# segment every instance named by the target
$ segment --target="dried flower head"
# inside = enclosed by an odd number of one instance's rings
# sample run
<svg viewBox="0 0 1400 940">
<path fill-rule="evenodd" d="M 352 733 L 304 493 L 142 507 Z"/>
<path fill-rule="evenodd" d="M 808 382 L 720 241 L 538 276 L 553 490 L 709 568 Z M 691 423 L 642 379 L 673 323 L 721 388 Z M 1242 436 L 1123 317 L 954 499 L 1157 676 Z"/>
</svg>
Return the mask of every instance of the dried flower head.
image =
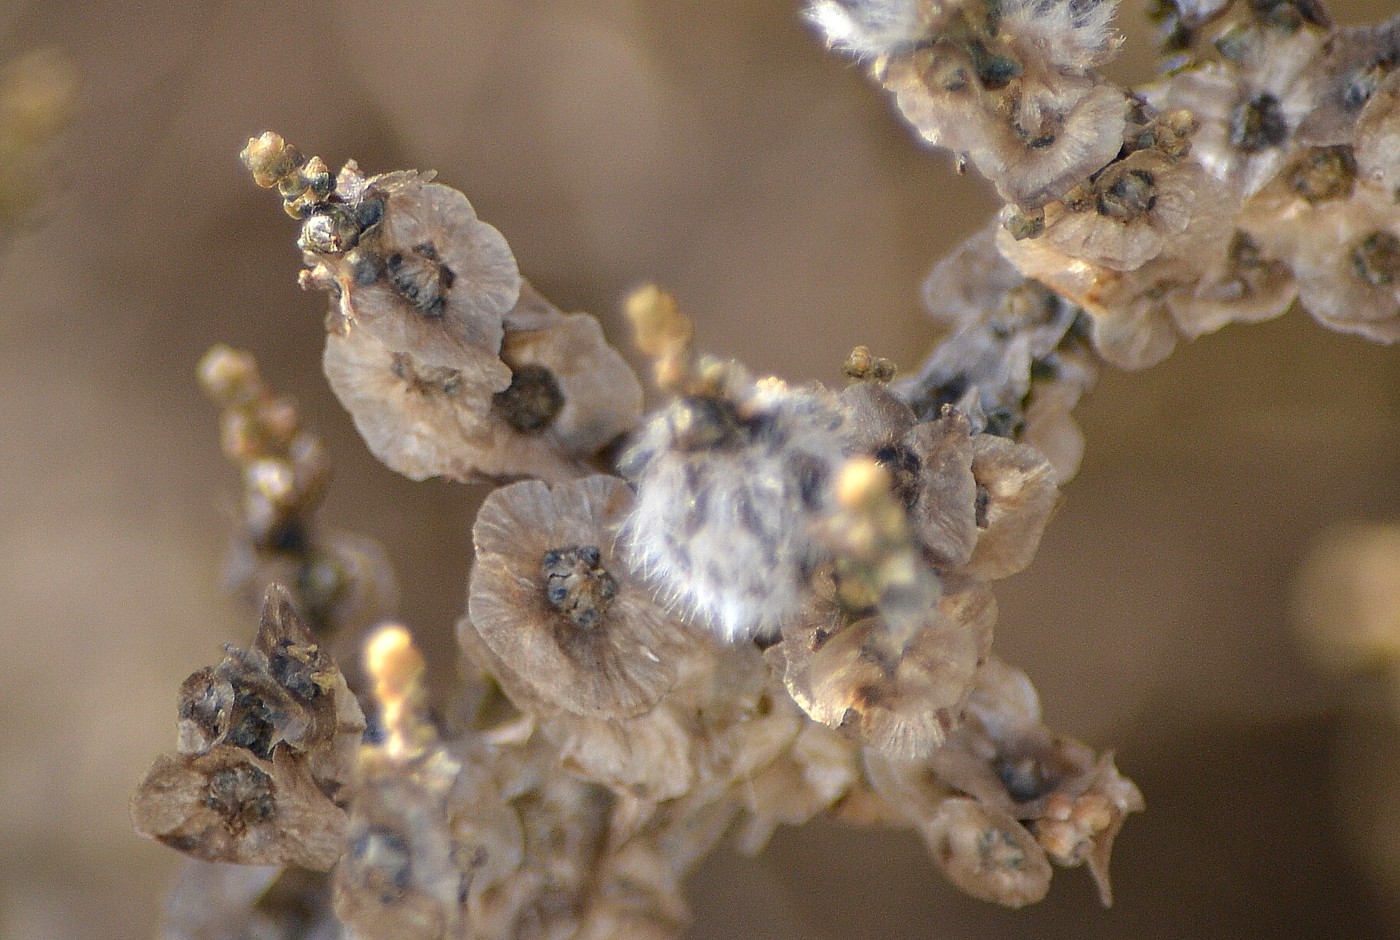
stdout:
<svg viewBox="0 0 1400 940">
<path fill-rule="evenodd" d="M 1387 343 L 1400 339 L 1400 224 L 1387 200 L 1374 200 L 1369 189 L 1358 187 L 1351 197 L 1312 202 L 1296 195 L 1263 201 L 1275 193 L 1261 192 L 1257 210 L 1246 215 L 1243 223 L 1252 237 L 1268 255 L 1287 260 L 1296 281 L 1299 300 L 1316 319 L 1332 328 Z"/>
<path fill-rule="evenodd" d="M 613 548 L 617 528 L 632 505 L 632 492 L 617 478 L 596 476 L 551 487 L 530 480 L 495 491 L 484 503 L 474 526 L 476 557 L 470 585 L 469 624 L 509 671 L 541 700 L 578 715 L 618 718 L 638 715 L 653 707 L 675 680 L 675 660 L 690 641 L 679 624 L 669 619 Z"/>
<path fill-rule="evenodd" d="M 1250 27 L 1230 32 L 1220 40 L 1224 51 L 1216 60 L 1196 62 L 1139 91 L 1144 99 L 1163 114 L 1185 108 L 1201 123 L 1192 140 L 1192 158 L 1242 198 L 1249 198 L 1273 177 L 1287 157 L 1300 124 L 1312 109 L 1312 100 L 1299 81 L 1323 40 L 1323 31 L 1311 26 L 1289 30 Z"/>
<path fill-rule="evenodd" d="M 919 828 L 934 858 L 947 878 L 971 896 L 1016 909 L 1043 899 L 1048 891 L 1052 871 L 1045 852 L 1026 829 L 1013 818 L 970 799 L 950 798 L 943 802 L 935 816 Z"/>
<path fill-rule="evenodd" d="M 810 5 L 808 14 L 833 47 L 875 61 L 872 70 L 894 95 L 902 112 L 927 141 L 966 156 L 1009 201 L 1033 207 L 1057 195 L 1110 160 L 1121 144 L 1126 101 L 1120 90 L 1096 78 L 1091 69 L 1108 58 L 1118 42 L 1109 29 L 1113 2 L 1070 3 L 1057 0 L 1019 0 L 992 8 L 976 3 L 944 3 L 879 0 L 821 0 Z"/>
<path fill-rule="evenodd" d="M 336 840 L 344 834 L 345 816 L 332 800 L 345 798 L 365 721 L 340 672 L 297 618 L 287 590 L 275 584 L 267 593 L 258 634 L 251 650 L 231 650 L 221 665 L 196 671 L 181 685 L 177 753 L 162 756 L 148 773 L 131 804 L 137 830 L 204 860 L 264 864 L 292 862 L 320 870 L 328 869 L 339 852 Z"/>
<path fill-rule="evenodd" d="M 328 870 L 344 851 L 347 817 L 316 785 L 304 760 L 282 748 L 267 761 L 236 745 L 222 744 L 196 755 L 162 754 L 149 770 L 130 806 L 136 831 L 201 860 L 259 865 L 294 864 L 314 870 Z"/>
<path fill-rule="evenodd" d="M 493 397 L 493 415 L 522 436 L 545 436 L 567 454 L 588 458 L 636 425 L 642 410 L 642 385 L 620 354 L 607 343 L 597 319 L 586 313 L 564 315 L 555 311 L 553 317 L 532 329 L 507 332 L 500 355 L 511 371 L 511 383 Z"/>
<path fill-rule="evenodd" d="M 1231 323 L 1259 322 L 1277 317 L 1289 309 L 1298 292 L 1289 266 L 1265 254 L 1256 240 L 1242 229 L 1234 233 L 1224 254 L 1207 267 L 1193 289 L 1173 291 L 1166 298 L 1166 303 L 1178 330 L 1186 337 L 1193 338 L 1215 331 Z"/>
<path fill-rule="evenodd" d="M 1357 119 L 1400 62 L 1400 18 L 1393 17 L 1382 23 L 1337 28 L 1330 32 L 1318 52 L 1299 77 L 1295 97 L 1306 103 L 1308 110 L 1299 124 L 1297 135 L 1301 143 L 1313 146 L 1324 146 L 1349 143 L 1354 139 Z"/>
<path fill-rule="evenodd" d="M 511 426 L 497 406 L 495 396 L 510 389 L 513 378 L 510 368 L 493 356 L 474 371 L 426 365 L 406 353 L 391 351 L 364 330 L 352 328 L 347 334 L 329 333 L 323 363 L 330 386 L 355 420 L 356 427 L 373 453 L 389 467 L 416 481 L 439 475 L 466 483 L 484 478 L 535 476 L 553 480 L 575 477 L 582 472 L 574 460 L 563 453 L 550 435 L 523 432 Z"/>
<path fill-rule="evenodd" d="M 343 173 L 336 189 L 349 198 L 348 208 L 363 226 L 353 246 L 338 252 L 335 245 L 312 246 L 308 251 L 309 285 L 328 290 L 337 300 L 340 317 L 363 328 L 394 353 L 406 353 L 425 366 L 474 371 L 501 349 L 504 316 L 516 305 L 522 282 L 513 255 L 499 231 L 478 219 L 469 201 L 459 192 L 417 173 L 393 173 L 360 181 Z"/>
<path fill-rule="evenodd" d="M 794 631 L 784 638 L 785 681 L 790 694 L 810 717 L 831 727 L 845 730 L 865 745 L 901 760 L 924 759 L 933 752 L 959 722 L 978 667 L 990 644 L 997 608 L 990 592 L 984 585 L 975 584 L 945 592 L 901 654 L 892 653 L 881 636 L 889 627 L 878 617 L 865 618 L 826 637 L 820 632 Z"/>
<path fill-rule="evenodd" d="M 1133 271 L 1164 252 L 1171 241 L 1182 236 L 1191 222 L 1212 201 L 1228 201 L 1228 192 L 1195 162 L 1172 159 L 1155 150 L 1139 150 L 1105 167 L 1086 185 L 1068 193 L 1066 203 L 1047 208 L 1044 238 L 1065 254 L 1120 271 Z"/>
<path fill-rule="evenodd" d="M 1071 187 L 1109 162 L 1121 148 L 1128 107 L 1123 91 L 1082 72 L 1038 74 L 1010 55 L 988 55 L 983 41 L 964 48 L 945 41 L 930 49 L 916 51 L 891 62 L 881 76 L 903 114 L 928 143 L 961 153 L 997 187 L 1005 200 L 1030 209 L 1063 196 Z"/>
</svg>

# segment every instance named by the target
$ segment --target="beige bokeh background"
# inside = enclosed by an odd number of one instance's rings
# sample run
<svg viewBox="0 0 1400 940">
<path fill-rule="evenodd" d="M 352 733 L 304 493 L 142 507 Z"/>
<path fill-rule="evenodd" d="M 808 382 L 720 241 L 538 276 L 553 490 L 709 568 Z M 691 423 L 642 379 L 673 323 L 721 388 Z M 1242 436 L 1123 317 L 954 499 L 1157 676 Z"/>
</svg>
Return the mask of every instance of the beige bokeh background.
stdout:
<svg viewBox="0 0 1400 940">
<path fill-rule="evenodd" d="M 235 475 L 218 457 L 212 411 L 191 380 L 197 356 L 218 340 L 250 348 L 327 437 L 338 470 L 327 518 L 383 540 L 406 588 L 402 611 L 441 665 L 451 666 L 450 628 L 463 603 L 475 489 L 398 480 L 368 456 L 318 374 L 322 299 L 297 290 L 293 224 L 246 177 L 234 156 L 248 135 L 272 127 L 333 164 L 355 155 L 367 170 L 434 167 L 510 238 L 526 274 L 563 308 L 593 310 L 622 345 L 617 300 L 644 278 L 672 286 L 699 322 L 703 345 L 788 377 L 836 380 L 844 353 L 859 342 L 914 368 L 936 335 L 918 308 L 919 283 L 930 264 L 992 211 L 984 188 L 913 142 L 857 68 L 824 53 L 800 22 L 794 0 L 459 0 L 405 4 L 45 0 L 0 10 L 0 56 L 57 43 L 76 61 L 83 83 L 79 114 L 48 165 L 44 219 L 0 256 L 0 938 L 150 937 L 176 856 L 131 834 L 124 804 L 153 755 L 173 742 L 174 692 L 181 678 L 251 632 L 251 615 L 220 593 L 218 574 Z M 1397 352 L 1326 332 L 1299 315 L 1202 339 L 1145 374 L 1108 373 L 1079 411 L 1090 446 L 1033 569 L 1001 586 L 1000 653 L 1032 672 L 1052 725 L 1119 752 L 1120 766 L 1144 787 L 1150 812 L 1129 822 L 1116 855 L 1118 907 L 1103 913 L 1083 872 L 1062 872 L 1040 908 L 1015 914 L 968 901 L 947 888 L 913 836 L 820 825 L 784 834 L 756 861 L 721 851 L 695 879 L 696 938 L 1053 937 L 1368 937 L 1399 933 L 1399 887 L 1365 863 L 1371 845 L 1394 840 L 1384 807 L 1397 798 L 1395 723 L 1367 690 L 1321 678 L 1295 649 L 1288 627 L 1289 582 L 1317 532 L 1342 519 L 1392 519 L 1400 509 L 1400 362 Z M 1144 50 L 1140 12 L 1129 3 L 1121 18 Z M 1353 22 L 1390 12 L 1380 3 L 1342 11 Z M 1118 74 L 1146 76 L 1148 64 L 1124 60 Z"/>
</svg>

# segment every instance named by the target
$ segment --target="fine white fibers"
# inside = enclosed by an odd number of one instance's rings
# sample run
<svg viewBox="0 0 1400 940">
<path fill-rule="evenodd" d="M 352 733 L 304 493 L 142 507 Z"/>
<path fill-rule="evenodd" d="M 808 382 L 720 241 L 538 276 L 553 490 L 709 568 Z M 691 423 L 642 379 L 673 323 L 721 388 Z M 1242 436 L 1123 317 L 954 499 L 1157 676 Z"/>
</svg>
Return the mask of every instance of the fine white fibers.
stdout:
<svg viewBox="0 0 1400 940">
<path fill-rule="evenodd" d="M 800 610 L 817 549 L 810 530 L 830 504 L 829 486 L 849 449 L 844 420 L 832 396 L 821 390 L 794 390 L 766 383 L 746 390 L 740 401 L 718 398 L 682 398 L 652 418 L 622 462 L 625 473 L 635 481 L 638 495 L 623 530 L 621 548 L 631 567 L 654 585 L 659 600 L 729 642 L 774 634 Z"/>
<path fill-rule="evenodd" d="M 921 0 L 819 0 L 808 7 L 807 16 L 815 24 L 831 47 L 864 58 L 873 58 L 902 51 L 928 38 L 929 24 Z"/>
<path fill-rule="evenodd" d="M 1116 9 L 1116 0 L 1009 0 L 1001 5 L 1000 33 L 1024 48 L 1028 58 L 1042 59 L 1046 65 L 1073 70 L 1084 69 L 1101 63 L 1119 45 L 1119 38 L 1110 25 Z"/>
</svg>

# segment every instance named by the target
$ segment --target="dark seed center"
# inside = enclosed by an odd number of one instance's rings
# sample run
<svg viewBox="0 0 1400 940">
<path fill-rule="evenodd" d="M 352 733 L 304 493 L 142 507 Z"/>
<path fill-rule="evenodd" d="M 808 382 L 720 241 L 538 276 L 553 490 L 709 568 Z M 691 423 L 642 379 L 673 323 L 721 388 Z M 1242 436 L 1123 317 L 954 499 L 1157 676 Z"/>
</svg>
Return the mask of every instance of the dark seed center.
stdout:
<svg viewBox="0 0 1400 940">
<path fill-rule="evenodd" d="M 203 803 L 218 813 L 232 827 L 240 829 L 248 824 L 266 820 L 272 816 L 275 808 L 273 799 L 274 787 L 270 776 L 258 767 L 246 764 L 218 769 L 210 776 Z"/>
<path fill-rule="evenodd" d="M 993 870 L 1019 870 L 1025 866 L 1025 854 L 1011 834 L 997 828 L 989 828 L 978 834 L 977 847 L 983 867 Z"/>
<path fill-rule="evenodd" d="M 439 393 L 449 396 L 455 395 L 461 390 L 462 382 L 460 371 L 452 368 L 421 366 L 406 353 L 395 353 L 392 359 L 391 370 L 396 377 L 407 383 L 409 390 L 422 394 Z"/>
<path fill-rule="evenodd" d="M 1048 788 L 1043 769 L 1039 762 L 1030 757 L 1022 757 L 1018 759 L 999 758 L 994 765 L 1000 780 L 1013 800 L 1020 802 L 1027 802 L 1044 794 Z"/>
<path fill-rule="evenodd" d="M 1359 111 L 1372 97 L 1385 77 L 1387 70 L 1382 63 L 1374 63 L 1353 72 L 1346 82 L 1342 95 L 1342 103 L 1344 108 L 1350 111 Z"/>
<path fill-rule="evenodd" d="M 271 654 L 269 666 L 272 677 L 291 694 L 304 701 L 313 701 L 324 693 L 317 681 L 317 673 L 325 670 L 324 658 L 316 646 L 301 646 L 283 638 Z"/>
<path fill-rule="evenodd" d="M 1356 163 L 1351 148 L 1345 145 L 1312 149 L 1295 165 L 1290 176 L 1290 183 L 1295 192 L 1311 204 L 1351 196 L 1356 173 Z"/>
<path fill-rule="evenodd" d="M 986 424 L 984 428 L 984 433 L 1012 440 L 1018 439 L 1024 429 L 1024 418 L 1017 410 L 1003 406 L 990 408 L 986 415 Z"/>
<path fill-rule="evenodd" d="M 358 876 L 364 888 L 383 903 L 388 904 L 402 899 L 412 883 L 412 857 L 409 842 L 400 834 L 384 828 L 372 828 L 352 839 L 348 847 L 348 855 L 356 864 Z"/>
<path fill-rule="evenodd" d="M 896 443 L 879 448 L 874 454 L 874 459 L 889 472 L 891 479 L 891 490 L 896 499 L 907 509 L 913 506 L 918 496 L 921 462 L 917 454 L 909 447 Z"/>
<path fill-rule="evenodd" d="M 545 430 L 552 425 L 565 403 L 565 397 L 556 379 L 548 369 L 537 365 L 525 365 L 514 371 L 510 387 L 494 396 L 495 404 L 508 424 L 515 429 L 525 433 L 535 433 Z"/>
<path fill-rule="evenodd" d="M 1256 153 L 1284 142 L 1288 136 L 1289 128 L 1279 100 L 1273 94 L 1263 93 L 1236 108 L 1230 119 L 1230 140 L 1233 145 L 1246 153 Z"/>
<path fill-rule="evenodd" d="M 1125 222 L 1135 219 L 1151 211 L 1155 205 L 1157 196 L 1154 176 L 1144 170 L 1132 170 L 1121 174 L 1099 192 L 1096 205 L 1097 211 L 1104 216 Z"/>
<path fill-rule="evenodd" d="M 546 551 L 542 557 L 541 569 L 544 580 L 545 595 L 549 603 L 578 627 L 587 630 L 597 626 L 610 607 L 618 592 L 618 581 L 601 565 L 601 554 L 598 546 L 573 546 Z"/>
<path fill-rule="evenodd" d="M 1368 284 L 1374 286 L 1388 286 L 1400 282 L 1400 238 L 1386 231 L 1376 231 L 1361 241 L 1351 252 L 1351 259 L 1356 275 Z"/>
<path fill-rule="evenodd" d="M 440 260 L 437 250 L 432 243 L 426 242 L 414 246 L 406 251 L 389 254 L 385 259 L 385 270 L 394 289 L 420 313 L 428 317 L 441 317 L 446 310 L 446 295 L 455 282 L 455 273 Z"/>
</svg>

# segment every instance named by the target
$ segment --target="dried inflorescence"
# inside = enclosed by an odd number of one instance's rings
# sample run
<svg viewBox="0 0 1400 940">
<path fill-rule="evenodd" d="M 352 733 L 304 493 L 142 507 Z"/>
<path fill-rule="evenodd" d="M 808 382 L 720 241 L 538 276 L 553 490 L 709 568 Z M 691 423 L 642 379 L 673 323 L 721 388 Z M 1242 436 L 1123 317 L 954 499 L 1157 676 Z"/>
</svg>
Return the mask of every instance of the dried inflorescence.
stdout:
<svg viewBox="0 0 1400 940">
<path fill-rule="evenodd" d="M 329 460 L 318 434 L 303 426 L 295 401 L 272 390 L 249 353 L 219 344 L 201 359 L 197 373 L 205 392 L 221 407 L 220 439 L 223 452 L 242 472 L 243 491 L 225 578 L 230 588 L 256 603 L 271 582 L 288 588 L 299 613 L 323 640 L 334 636 L 350 650 L 364 627 L 393 612 L 398 596 L 397 579 L 378 544 L 349 532 L 329 530 L 317 523 L 316 513 L 329 478 Z"/>
<path fill-rule="evenodd" d="M 390 610 L 393 575 L 375 549 L 312 524 L 327 476 L 324 452 L 289 401 L 270 392 L 248 355 L 219 347 L 201 365 L 201 379 L 223 410 L 224 449 L 245 473 L 233 581 L 245 588 L 275 574 L 291 583 L 269 594 L 257 640 L 182 686 L 176 751 L 157 760 L 132 805 L 138 829 L 199 859 L 274 866 L 240 878 L 193 866 L 172 907 L 172 937 L 220 937 L 213 920 L 316 936 L 393 937 L 676 937 L 691 920 L 680 889 L 687 873 L 731 830 L 745 851 L 758 851 L 776 829 L 821 815 L 914 827 L 947 877 L 969 894 L 1016 908 L 1045 896 L 1053 867 L 1087 866 L 1107 905 L 1112 843 L 1143 797 L 1112 758 L 1047 729 L 1030 679 L 992 654 L 996 606 L 990 583 L 1027 567 L 1085 447 L 1070 413 L 1105 361 L 1133 369 L 1162 359 L 1181 337 L 1280 314 L 1297 296 L 1324 324 L 1388 342 L 1400 335 L 1398 20 L 1377 28 L 1336 29 L 1315 3 L 1174 2 L 1162 11 L 1174 68 L 1151 86 L 1126 92 L 1097 72 L 1116 47 L 1110 2 L 812 0 L 809 15 L 832 45 L 867 62 L 919 133 L 977 166 L 1008 202 L 1002 216 L 933 269 L 924 299 L 949 334 L 909 378 L 863 346 L 845 363 L 846 388 L 787 384 L 693 349 L 694 328 L 674 298 L 651 286 L 633 293 L 626 310 L 666 401 L 644 417 L 640 383 L 590 315 L 561 313 L 522 278 L 507 243 L 458 192 L 417 171 L 365 176 L 352 161 L 337 174 L 269 132 L 250 141 L 243 161 L 301 225 L 302 283 L 331 295 L 323 369 L 374 455 L 405 476 L 498 484 L 476 516 L 466 615 L 457 627 L 466 667 L 453 701 L 430 708 L 421 658 L 403 627 L 383 628 L 369 641 L 364 699 L 356 701 L 323 642 L 334 631 L 351 641 Z M 1368 626 L 1348 642 L 1370 656 L 1385 630 Z M 220 915 L 190 909 L 200 890 L 218 895 Z"/>
<path fill-rule="evenodd" d="M 991 656 L 982 664 L 969 697 L 967 721 L 953 733 L 946 745 L 923 761 L 900 761 L 866 750 L 865 770 L 877 794 L 917 827 L 948 877 L 972 895 L 1016 907 L 1042 899 L 1050 882 L 1050 862 L 1067 868 L 1087 863 L 1105 905 L 1112 901 L 1107 869 L 1113 842 L 1127 814 L 1144 809 L 1140 791 L 1116 771 L 1111 754 L 1098 755 L 1083 745 L 1052 733 L 1041 724 L 1039 701 L 1025 674 Z"/>
<path fill-rule="evenodd" d="M 587 474 L 589 461 L 636 422 L 641 412 L 641 385 L 587 314 L 562 315 L 523 281 L 510 248 L 497 230 L 479 219 L 464 194 L 433 181 L 431 173 L 397 172 L 366 178 L 351 161 L 332 179 L 320 158 L 308 159 L 271 132 L 249 141 L 242 158 L 260 186 L 277 187 L 290 214 L 302 220 L 303 286 L 328 291 L 332 299 L 324 366 L 329 382 L 377 458 L 415 481 L 439 475 L 461 481 L 533 477 L 559 481 Z"/>
<path fill-rule="evenodd" d="M 506 689 L 518 689 L 516 705 L 560 709 L 578 715 L 610 719 L 634 717 L 651 710 L 676 681 L 677 663 L 689 641 L 685 629 L 654 600 L 652 593 L 613 549 L 619 529 L 634 501 L 630 489 L 617 477 L 595 476 L 550 488 L 538 481 L 525 481 L 493 492 L 479 512 L 474 529 L 476 552 L 469 598 L 469 618 L 460 629 L 475 631 L 492 654 Z"/>
<path fill-rule="evenodd" d="M 343 850 L 347 819 L 341 806 L 348 795 L 355 753 L 365 726 L 363 715 L 339 670 L 298 619 L 286 590 L 276 585 L 267 593 L 257 637 L 251 650 L 232 649 L 220 665 L 197 671 L 181 685 L 177 750 L 156 760 L 132 803 L 132 816 L 138 830 L 203 860 L 268 865 L 291 863 L 313 870 L 328 870 Z"/>
<path fill-rule="evenodd" d="M 640 424 L 624 449 L 612 445 L 638 421 L 641 388 L 590 316 L 562 314 L 519 279 L 501 236 L 476 218 L 465 198 L 414 172 L 365 177 L 351 163 L 335 178 L 271 134 L 251 141 L 244 161 L 303 224 L 304 282 L 333 294 L 324 368 L 374 453 L 409 477 L 526 478 L 489 494 L 476 519 L 468 611 L 457 630 L 469 664 L 464 712 L 443 726 L 428 711 L 421 661 L 401 627 L 378 632 L 369 644 L 367 708 L 378 716 L 371 736 L 339 711 L 333 745 L 325 742 L 324 683 L 355 706 L 328 657 L 308 636 L 269 638 L 190 678 L 183 690 L 178 752 L 158 762 L 135 805 L 139 828 L 199 857 L 333 870 L 330 880 L 305 885 L 306 901 L 364 936 L 674 936 L 690 919 L 679 888 L 690 868 L 736 825 L 745 851 L 758 851 L 776 828 L 849 806 L 852 816 L 935 826 L 959 847 L 979 838 L 968 821 L 1008 810 L 948 782 L 971 811 L 925 819 L 869 769 L 882 762 L 934 762 L 961 734 L 988 658 L 996 607 L 987 583 L 1025 567 L 1058 500 L 1058 471 L 1032 447 L 1012 439 L 1056 427 L 1040 415 L 1050 401 L 1066 415 L 1073 396 L 1041 397 L 1040 390 L 1089 385 L 1073 308 L 1004 265 L 948 314 L 978 355 L 896 386 L 894 363 L 859 347 L 846 364 L 847 389 L 788 385 L 692 350 L 693 327 L 672 298 L 652 287 L 636 293 L 627 310 L 669 401 Z M 291 623 L 293 600 L 329 632 L 355 618 L 312 590 L 323 540 L 311 522 L 326 477 L 323 453 L 289 401 L 270 392 L 248 355 L 221 348 L 207 356 L 200 375 L 225 412 L 225 446 L 248 480 L 240 534 L 243 580 L 290 566 L 299 590 L 275 594 L 276 623 Z M 1075 865 L 1100 817 L 1071 809 L 1049 858 Z M 345 572 L 343 590 L 363 596 L 374 566 Z M 930 841 L 955 883 L 965 880 L 938 840 Z M 1017 904 L 1026 896 L 965 886 L 974 893 Z"/>
<path fill-rule="evenodd" d="M 1015 2 L 992 6 L 974 2 L 939 3 L 911 0 L 851 3 L 840 0 L 818 0 L 810 6 L 810 16 L 832 45 L 873 61 L 873 72 L 892 94 L 905 117 L 928 142 L 955 151 L 988 178 L 1008 200 L 1031 208 L 1058 196 L 1073 183 L 1106 162 L 1118 149 L 1128 101 L 1122 91 L 1096 74 L 1096 67 L 1110 58 L 1118 43 L 1109 26 L 1115 3 Z"/>
<path fill-rule="evenodd" d="M 926 141 L 966 155 L 1007 200 L 997 247 L 1022 275 L 1044 284 L 1089 315 L 1094 349 L 1104 359 L 1125 369 L 1149 366 L 1170 354 L 1179 336 L 1193 338 L 1233 322 L 1253 322 L 1282 314 L 1296 297 L 1324 325 L 1388 343 L 1400 338 L 1400 299 L 1393 290 L 1394 219 L 1396 118 L 1394 67 L 1400 60 L 1400 19 L 1369 27 L 1338 28 L 1318 3 L 1162 3 L 1171 68 L 1164 77 L 1125 96 L 1093 71 L 1113 49 L 1105 31 L 1112 4 L 1039 4 L 1019 5 L 813 1 L 811 16 L 833 46 L 872 60 L 872 74 L 893 93 L 902 113 Z M 967 338 L 936 351 L 938 372 Z"/>
</svg>

